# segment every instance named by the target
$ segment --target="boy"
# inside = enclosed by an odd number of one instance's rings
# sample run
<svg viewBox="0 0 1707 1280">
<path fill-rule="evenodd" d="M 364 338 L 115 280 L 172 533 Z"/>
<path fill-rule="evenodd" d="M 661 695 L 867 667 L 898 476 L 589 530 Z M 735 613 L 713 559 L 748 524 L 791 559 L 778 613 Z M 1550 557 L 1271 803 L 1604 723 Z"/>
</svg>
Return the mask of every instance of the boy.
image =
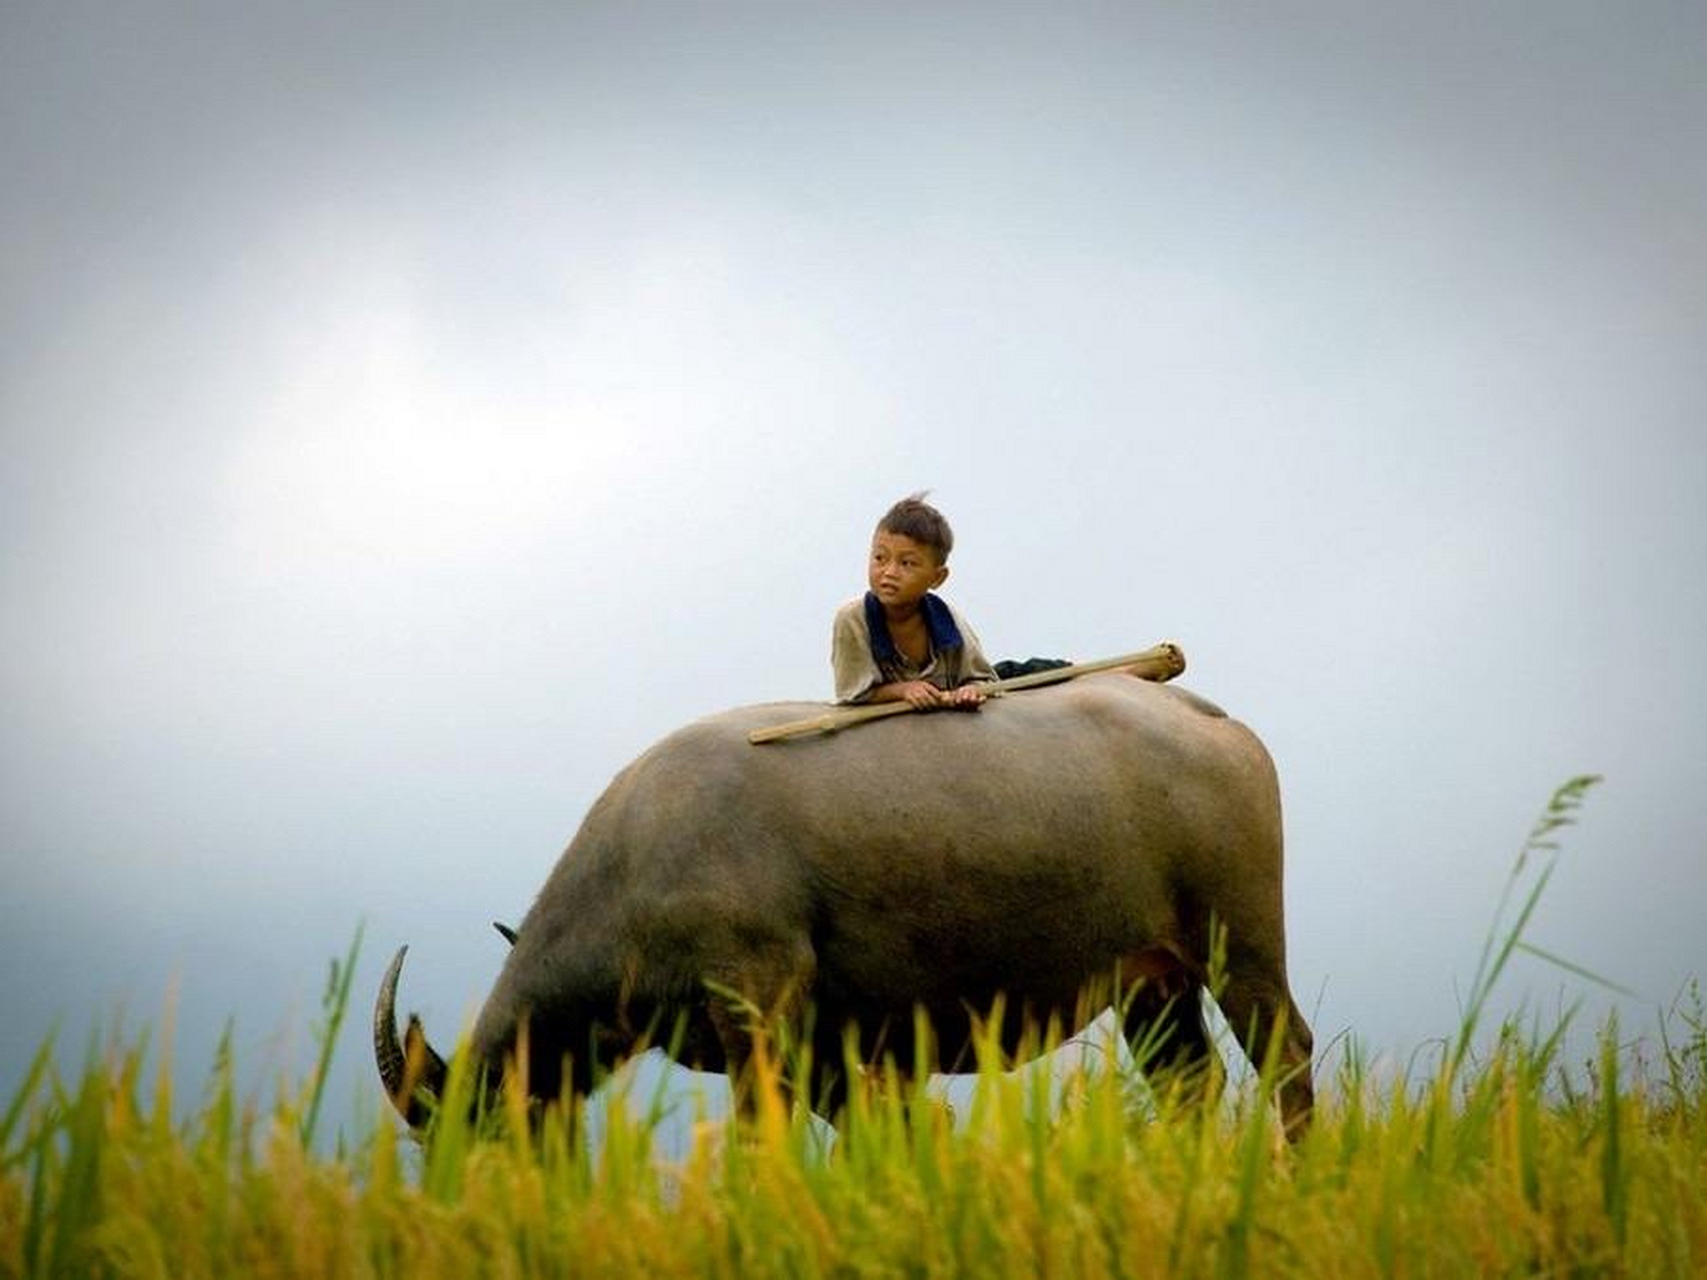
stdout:
<svg viewBox="0 0 1707 1280">
<path fill-rule="evenodd" d="M 932 592 L 948 577 L 947 559 L 954 540 L 947 520 L 918 493 L 898 502 L 881 518 L 873 535 L 868 564 L 868 593 L 838 609 L 833 627 L 832 658 L 837 703 L 906 701 L 918 709 L 949 707 L 976 709 L 986 696 L 982 685 L 997 678 L 973 631 L 953 607 Z"/>
</svg>

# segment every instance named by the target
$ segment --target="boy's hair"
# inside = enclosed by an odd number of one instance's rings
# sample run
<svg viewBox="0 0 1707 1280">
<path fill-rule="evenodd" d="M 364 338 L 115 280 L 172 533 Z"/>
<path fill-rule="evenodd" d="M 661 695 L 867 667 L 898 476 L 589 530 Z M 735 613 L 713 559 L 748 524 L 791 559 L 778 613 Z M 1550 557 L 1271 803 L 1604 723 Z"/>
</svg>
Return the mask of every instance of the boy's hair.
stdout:
<svg viewBox="0 0 1707 1280">
<path fill-rule="evenodd" d="M 878 531 L 907 537 L 934 550 L 939 564 L 946 564 L 953 545 L 953 533 L 947 520 L 937 509 L 923 500 L 929 491 L 921 491 L 896 502 L 882 517 L 877 526 Z"/>
</svg>

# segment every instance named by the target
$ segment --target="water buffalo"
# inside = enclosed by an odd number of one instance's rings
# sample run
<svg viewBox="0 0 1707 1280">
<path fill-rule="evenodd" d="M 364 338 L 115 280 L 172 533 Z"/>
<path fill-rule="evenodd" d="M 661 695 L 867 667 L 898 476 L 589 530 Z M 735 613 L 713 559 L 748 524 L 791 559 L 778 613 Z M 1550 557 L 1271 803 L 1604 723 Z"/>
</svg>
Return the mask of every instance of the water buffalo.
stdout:
<svg viewBox="0 0 1707 1280">
<path fill-rule="evenodd" d="M 1058 1018 L 1069 1032 L 1097 1013 L 1080 997 L 1088 984 L 1116 972 L 1143 980 L 1126 1006 L 1127 1033 L 1159 1029 L 1170 1057 L 1189 1064 L 1212 1053 L 1198 998 L 1208 971 L 1214 920 L 1226 929 L 1221 1007 L 1248 1055 L 1259 1059 L 1277 1028 L 1285 1123 L 1295 1132 L 1311 1109 L 1310 1033 L 1291 996 L 1285 969 L 1280 806 L 1274 766 L 1256 736 L 1208 702 L 1178 688 L 1110 672 L 992 700 L 979 711 L 903 715 L 855 729 L 764 746 L 749 745 L 749 730 L 822 711 L 822 705 L 768 704 L 714 714 L 668 736 L 619 774 L 592 808 L 528 913 L 472 1032 L 471 1051 L 492 1074 L 504 1072 L 524 1024 L 528 1089 L 542 1098 L 591 1087 L 596 1066 L 630 1052 L 648 1028 L 681 1028 L 680 1060 L 736 1078 L 751 1050 L 750 1007 L 787 1019 L 811 1006 L 815 1107 L 832 1114 L 841 1095 L 844 1029 L 856 1027 L 860 1053 L 912 1061 L 915 1008 L 927 1014 L 945 1070 L 965 1060 L 974 1023 L 1002 994 L 1014 1042 L 1022 1019 Z M 376 1056 L 388 1096 L 412 1124 L 443 1083 L 444 1065 L 412 1018 L 406 1050 L 393 1014 L 401 949 L 383 981 L 375 1011 Z"/>
</svg>

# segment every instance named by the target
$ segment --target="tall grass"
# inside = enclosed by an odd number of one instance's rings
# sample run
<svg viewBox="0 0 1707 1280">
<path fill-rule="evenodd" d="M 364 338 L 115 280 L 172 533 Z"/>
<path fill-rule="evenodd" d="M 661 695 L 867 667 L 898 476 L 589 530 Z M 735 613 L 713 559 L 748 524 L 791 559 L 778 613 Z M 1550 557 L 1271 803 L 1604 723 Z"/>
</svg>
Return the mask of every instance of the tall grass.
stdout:
<svg viewBox="0 0 1707 1280">
<path fill-rule="evenodd" d="M 1285 1143 L 1271 1105 L 1273 1066 L 1230 1084 L 1214 1080 L 1205 1106 L 1197 1082 L 1164 1082 L 1154 1093 L 1107 1063 L 1059 1075 L 1010 1067 L 988 1036 L 979 1045 L 977 1084 L 955 1115 L 891 1064 L 869 1072 L 832 1143 L 783 1087 L 805 1067 L 787 1047 L 757 1057 L 752 1115 L 726 1122 L 699 1121 L 683 1159 L 657 1155 L 662 1110 L 656 1095 L 611 1106 L 593 1143 L 584 1102 L 556 1103 L 539 1116 L 514 1092 L 472 1120 L 473 1079 L 453 1066 L 448 1100 L 424 1148 L 387 1121 L 327 1157 L 313 1149 L 325 1055 L 310 1080 L 267 1105 L 236 1097 L 228 1042 L 220 1048 L 200 1106 L 174 1109 L 164 1071 L 144 1089 L 148 1041 L 95 1043 L 70 1077 L 47 1044 L 0 1115 L 0 1276 L 599 1276 L 1203 1276 L 1699 1275 L 1707 1269 L 1707 1021 L 1693 987 L 1664 1020 L 1656 1049 L 1626 1046 L 1610 1021 L 1587 1064 L 1563 1061 L 1564 1029 L 1511 1020 L 1479 1033 L 1489 983 L 1526 940 L 1497 914 L 1497 930 L 1448 1051 L 1423 1072 L 1383 1078 L 1350 1043 L 1320 1073 L 1316 1123 L 1300 1144 Z M 347 1001 L 355 951 L 333 967 L 320 1034 L 329 1043 Z M 1532 892 L 1520 884 L 1506 902 L 1527 922 Z M 1518 874 L 1534 875 L 1536 851 L 1526 844 Z"/>
</svg>

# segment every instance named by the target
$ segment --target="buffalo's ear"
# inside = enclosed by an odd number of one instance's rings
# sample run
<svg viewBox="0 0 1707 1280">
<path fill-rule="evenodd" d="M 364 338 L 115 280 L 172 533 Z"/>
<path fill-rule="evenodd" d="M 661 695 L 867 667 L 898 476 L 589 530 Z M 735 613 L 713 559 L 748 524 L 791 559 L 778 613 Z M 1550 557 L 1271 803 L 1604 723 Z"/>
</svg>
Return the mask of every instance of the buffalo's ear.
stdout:
<svg viewBox="0 0 1707 1280">
<path fill-rule="evenodd" d="M 494 921 L 493 926 L 506 940 L 512 947 L 516 944 L 517 938 L 517 934 L 516 930 L 499 921 Z"/>
</svg>

